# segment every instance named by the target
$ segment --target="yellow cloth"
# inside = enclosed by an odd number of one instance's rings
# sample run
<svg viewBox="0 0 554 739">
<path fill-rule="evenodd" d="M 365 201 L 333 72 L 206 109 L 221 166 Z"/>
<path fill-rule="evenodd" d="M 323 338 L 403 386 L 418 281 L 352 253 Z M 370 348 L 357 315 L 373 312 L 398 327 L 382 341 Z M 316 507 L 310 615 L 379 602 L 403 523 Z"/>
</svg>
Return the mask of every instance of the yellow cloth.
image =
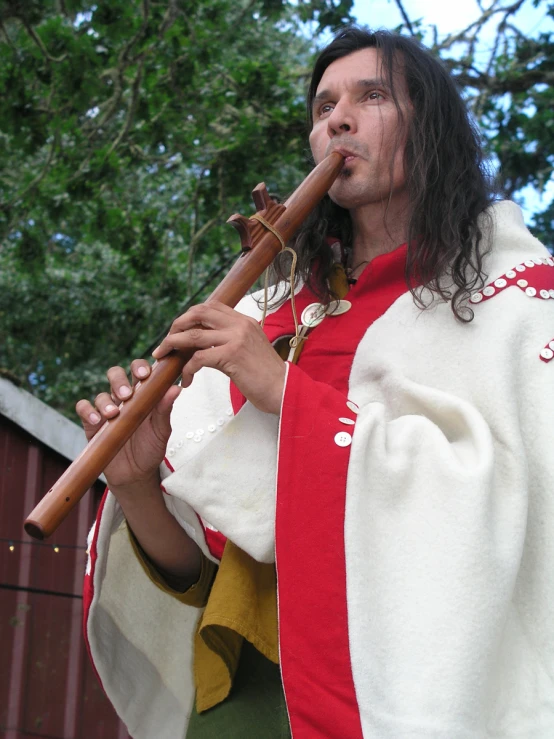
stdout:
<svg viewBox="0 0 554 739">
<path fill-rule="evenodd" d="M 128 529 L 134 551 L 148 577 L 162 590 L 186 605 L 205 609 L 198 626 L 194 647 L 194 671 L 197 711 L 201 712 L 216 705 L 228 696 L 238 664 L 243 638 L 248 640 L 258 651 L 274 663 L 278 664 L 278 640 L 275 566 L 270 564 L 259 563 L 227 540 L 219 567 L 203 556 L 199 580 L 183 593 L 175 589 L 154 565 L 139 545 L 132 532 Z"/>
<path fill-rule="evenodd" d="M 258 651 L 275 664 L 279 663 L 278 648 L 276 577 L 274 565 L 259 563 L 231 542 L 227 541 L 218 571 L 196 635 L 194 662 L 197 712 L 202 712 L 224 700 L 229 694 L 238 663 L 243 639 L 248 640 Z"/>
</svg>

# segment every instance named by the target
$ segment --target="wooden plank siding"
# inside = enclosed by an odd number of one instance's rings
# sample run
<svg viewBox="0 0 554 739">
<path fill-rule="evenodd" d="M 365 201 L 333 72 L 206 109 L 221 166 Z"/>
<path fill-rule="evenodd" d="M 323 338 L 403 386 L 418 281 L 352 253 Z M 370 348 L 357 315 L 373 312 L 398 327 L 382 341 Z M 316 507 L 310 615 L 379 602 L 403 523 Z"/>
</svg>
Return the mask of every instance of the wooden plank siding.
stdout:
<svg viewBox="0 0 554 739">
<path fill-rule="evenodd" d="M 128 735 L 99 686 L 87 656 L 82 635 L 82 582 L 86 557 L 86 535 L 92 523 L 104 486 L 99 481 L 47 542 L 36 542 L 23 531 L 23 521 L 37 502 L 69 464 L 67 459 L 2 414 L 0 408 L 0 736 L 6 739 L 126 739 Z"/>
</svg>

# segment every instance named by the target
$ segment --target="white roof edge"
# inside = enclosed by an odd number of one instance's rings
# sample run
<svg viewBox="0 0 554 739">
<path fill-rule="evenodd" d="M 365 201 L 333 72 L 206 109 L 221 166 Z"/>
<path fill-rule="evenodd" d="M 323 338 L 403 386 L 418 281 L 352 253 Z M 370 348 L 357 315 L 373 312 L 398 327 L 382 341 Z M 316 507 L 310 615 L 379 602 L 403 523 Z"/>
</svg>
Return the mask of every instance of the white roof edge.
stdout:
<svg viewBox="0 0 554 739">
<path fill-rule="evenodd" d="M 67 459 L 72 461 L 79 455 L 86 445 L 86 438 L 82 428 L 25 390 L 18 387 L 4 378 L 0 377 L 0 413 L 22 428 L 35 438 Z M 106 481 L 102 474 L 100 479 Z"/>
</svg>

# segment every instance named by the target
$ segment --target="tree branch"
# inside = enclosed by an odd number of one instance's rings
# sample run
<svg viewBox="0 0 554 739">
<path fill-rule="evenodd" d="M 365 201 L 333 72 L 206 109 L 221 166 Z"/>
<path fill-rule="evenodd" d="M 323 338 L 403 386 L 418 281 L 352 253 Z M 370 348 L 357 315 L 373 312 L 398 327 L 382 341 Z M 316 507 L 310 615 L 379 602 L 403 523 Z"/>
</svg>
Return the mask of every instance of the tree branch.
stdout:
<svg viewBox="0 0 554 739">
<path fill-rule="evenodd" d="M 409 31 L 412 36 L 416 35 L 412 25 L 412 24 L 405 10 L 403 5 L 402 0 L 396 0 L 396 4 L 401 14 L 405 24 Z"/>
<path fill-rule="evenodd" d="M 480 17 L 463 30 L 453 35 L 447 35 L 443 41 L 435 49 L 439 51 L 449 48 L 456 43 L 466 41 L 469 32 L 475 29 L 476 34 L 490 18 L 499 13 L 504 13 L 504 22 L 511 15 L 517 12 L 526 0 L 518 0 L 509 6 L 498 7 L 498 0 L 494 0 L 490 7 L 484 11 Z"/>
<path fill-rule="evenodd" d="M 115 139 L 107 153 L 105 158 L 109 157 L 112 152 L 117 148 L 130 129 L 134 116 L 138 102 L 140 89 L 140 85 L 142 80 L 143 61 L 141 58 L 139 65 L 131 90 L 131 98 L 125 122 L 116 139 Z"/>
<path fill-rule="evenodd" d="M 112 79 L 114 87 L 113 92 L 110 98 L 102 103 L 98 106 L 100 110 L 105 109 L 103 113 L 93 125 L 92 130 L 86 135 L 89 141 L 93 138 L 97 131 L 102 128 L 105 124 L 115 113 L 123 95 L 123 78 L 124 68 L 118 68 L 107 70 L 103 76 L 108 76 Z"/>
<path fill-rule="evenodd" d="M 188 289 L 192 290 L 192 283 L 193 271 L 194 257 L 196 253 L 196 249 L 199 242 L 207 232 L 213 228 L 219 221 L 222 215 L 222 210 L 221 207 L 216 216 L 206 222 L 195 234 L 189 244 L 188 276 Z"/>
<path fill-rule="evenodd" d="M 5 27 L 1 20 L 0 23 L 0 28 L 3 34 L 8 45 L 12 50 L 14 54 L 18 59 L 19 57 L 19 53 L 17 49 L 13 44 Z"/>
<path fill-rule="evenodd" d="M 169 30 L 176 20 L 179 13 L 176 0 L 169 0 L 166 12 L 159 27 L 158 32 L 158 37 L 162 38 L 165 33 Z"/>
<path fill-rule="evenodd" d="M 28 185 L 18 194 L 14 196 L 11 200 L 6 203 L 0 203 L 0 210 L 8 210 L 13 204 L 22 199 L 38 186 L 48 171 L 52 162 L 56 148 L 59 142 L 59 133 L 57 130 L 54 135 L 46 161 L 42 169 Z"/>
<path fill-rule="evenodd" d="M 27 22 L 24 18 L 21 18 L 21 21 L 28 34 L 41 51 L 49 63 L 51 62 L 58 63 L 63 62 L 67 57 L 67 53 L 62 55 L 61 57 L 52 57 L 43 43 L 40 37 L 34 30 Z"/>
<path fill-rule="evenodd" d="M 121 67 L 128 59 L 129 53 L 135 44 L 142 39 L 146 32 L 148 25 L 150 6 L 149 0 L 142 0 L 142 10 L 143 20 L 140 27 L 133 37 L 129 40 L 120 53 L 118 58 L 118 62 Z"/>
<path fill-rule="evenodd" d="M 554 72 L 544 71 L 538 68 L 528 70 L 514 78 L 500 80 L 500 79 L 483 74 L 477 76 L 473 76 L 465 72 L 453 74 L 454 78 L 460 85 L 472 87 L 479 90 L 485 91 L 489 94 L 494 95 L 500 95 L 508 93 L 517 93 L 524 92 L 537 84 L 545 84 L 550 86 L 554 86 Z"/>
</svg>

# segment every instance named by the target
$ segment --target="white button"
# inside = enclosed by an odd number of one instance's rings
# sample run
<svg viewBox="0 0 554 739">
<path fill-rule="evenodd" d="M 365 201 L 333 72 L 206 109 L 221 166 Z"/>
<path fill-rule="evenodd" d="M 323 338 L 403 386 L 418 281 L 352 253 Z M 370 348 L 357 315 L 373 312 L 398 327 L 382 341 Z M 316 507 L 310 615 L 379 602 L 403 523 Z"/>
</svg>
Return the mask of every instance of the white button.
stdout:
<svg viewBox="0 0 554 739">
<path fill-rule="evenodd" d="M 550 258 L 547 258 L 547 262 L 550 266 L 554 266 L 554 259 Z"/>
<path fill-rule="evenodd" d="M 228 416 L 232 416 L 233 415 L 233 411 L 232 407 L 229 407 L 226 411 L 226 415 Z"/>
<path fill-rule="evenodd" d="M 554 340 L 548 343 L 550 344 L 548 345 L 550 349 L 554 350 Z"/>
<path fill-rule="evenodd" d="M 347 312 L 351 309 L 352 305 L 350 301 L 344 300 L 337 301 L 331 301 L 326 311 L 327 315 L 332 316 L 336 316 L 341 315 Z"/>
<path fill-rule="evenodd" d="M 180 449 L 183 445 L 183 440 L 180 440 L 176 445 L 176 447 Z"/>
<path fill-rule="evenodd" d="M 507 285 L 507 281 L 501 277 L 494 282 L 494 285 L 498 288 L 503 288 Z"/>
<path fill-rule="evenodd" d="M 188 439 L 192 439 L 194 436 L 194 432 L 190 431 L 186 433 L 186 438 Z"/>
<path fill-rule="evenodd" d="M 524 262 L 524 263 L 526 267 L 533 267 L 535 266 L 535 262 L 532 260 L 528 260 Z"/>
<path fill-rule="evenodd" d="M 168 452 L 168 456 L 173 456 L 175 453 L 175 449 L 173 448 L 169 448 L 167 454 Z"/>
<path fill-rule="evenodd" d="M 554 356 L 554 351 L 549 348 L 544 348 L 541 352 L 541 357 L 548 360 L 552 359 Z"/>
<path fill-rule="evenodd" d="M 200 428 L 196 430 L 196 435 L 202 436 L 204 434 L 204 430 L 201 428 Z"/>
<path fill-rule="evenodd" d="M 506 276 L 511 279 L 515 277 L 516 276 L 516 272 L 514 270 L 510 270 L 506 272 Z"/>
<path fill-rule="evenodd" d="M 220 418 L 222 417 L 218 418 L 216 422 L 218 426 L 222 426 L 225 422 L 224 418 Z"/>
<path fill-rule="evenodd" d="M 540 258 L 534 258 L 533 260 L 535 264 L 540 265 L 543 263 L 542 259 Z"/>
<path fill-rule="evenodd" d="M 196 442 L 198 442 L 202 441 L 202 435 L 198 435 L 198 434 L 194 436 L 193 439 Z"/>
<path fill-rule="evenodd" d="M 536 289 L 532 287 L 527 287 L 525 291 L 528 296 L 532 297 L 536 296 Z"/>
<path fill-rule="evenodd" d="M 320 324 L 325 319 L 325 307 L 320 303 L 311 303 L 303 311 L 301 315 L 301 324 L 310 328 L 312 328 Z"/>
<path fill-rule="evenodd" d="M 352 441 L 352 437 L 349 433 L 345 431 L 341 431 L 335 435 L 334 440 L 337 445 L 341 447 L 346 447 L 350 445 Z"/>
<path fill-rule="evenodd" d="M 352 401 L 348 400 L 346 403 L 347 406 L 353 413 L 358 414 L 359 410 L 358 406 Z"/>
<path fill-rule="evenodd" d="M 554 298 L 554 289 L 550 289 L 549 292 L 551 298 Z"/>
<path fill-rule="evenodd" d="M 493 286 L 489 285 L 483 289 L 483 295 L 489 297 L 495 294 L 495 289 Z"/>
<path fill-rule="evenodd" d="M 216 431 L 216 426 L 214 424 L 210 424 L 208 427 L 208 431 L 212 433 Z"/>
<path fill-rule="evenodd" d="M 471 295 L 470 300 L 473 303 L 478 303 L 482 301 L 483 297 L 482 293 L 476 292 Z"/>
<path fill-rule="evenodd" d="M 524 288 L 528 286 L 528 282 L 526 280 L 522 279 L 521 279 L 517 281 L 517 285 L 522 288 Z"/>
<path fill-rule="evenodd" d="M 549 291 L 545 289 L 541 289 L 540 292 L 540 296 L 544 299 L 549 299 L 550 297 Z"/>
<path fill-rule="evenodd" d="M 344 417 L 340 417 L 338 420 L 343 423 L 347 425 L 354 425 L 355 423 L 355 421 L 349 418 Z"/>
<path fill-rule="evenodd" d="M 525 269 L 526 269 L 524 265 L 518 265 L 515 267 L 516 271 L 521 272 L 525 271 Z"/>
</svg>

